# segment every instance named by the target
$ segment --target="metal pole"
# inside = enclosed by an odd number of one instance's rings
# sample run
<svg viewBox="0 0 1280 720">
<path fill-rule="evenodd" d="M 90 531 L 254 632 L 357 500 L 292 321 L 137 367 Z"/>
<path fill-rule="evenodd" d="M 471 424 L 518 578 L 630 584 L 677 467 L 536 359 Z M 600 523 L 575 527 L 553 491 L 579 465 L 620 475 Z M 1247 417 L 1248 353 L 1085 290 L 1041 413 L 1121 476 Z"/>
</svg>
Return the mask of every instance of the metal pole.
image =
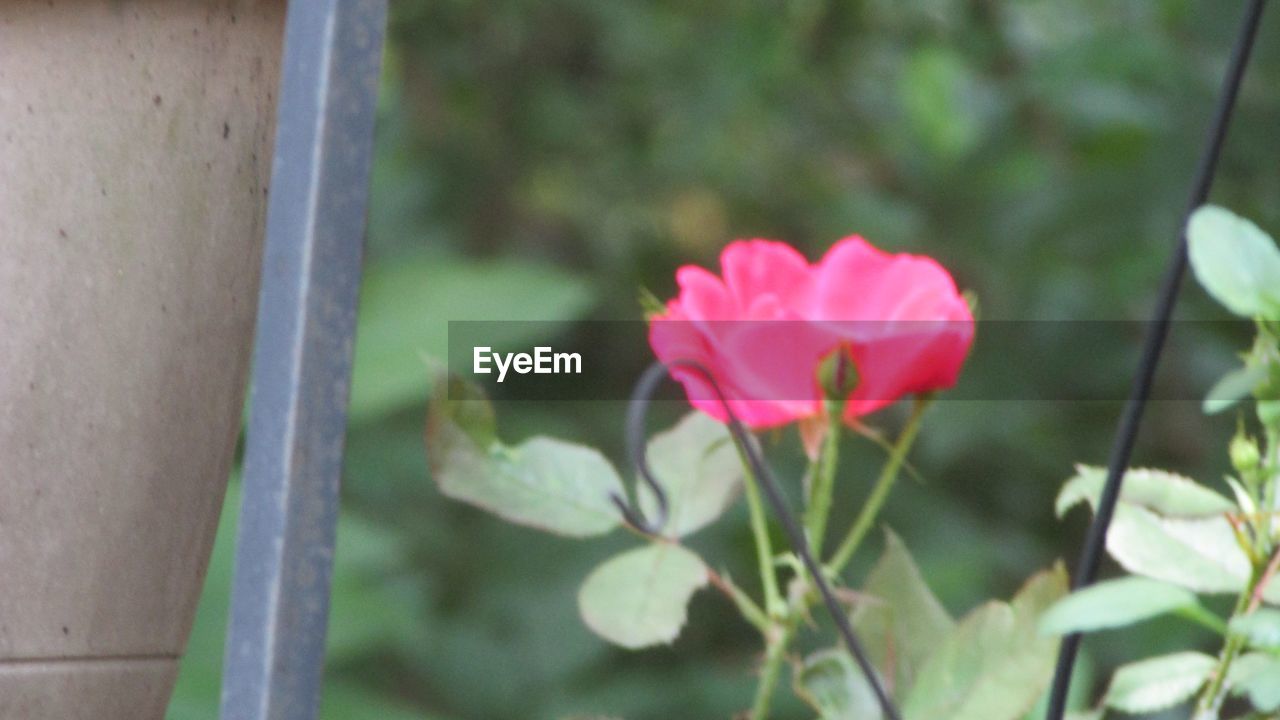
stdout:
<svg viewBox="0 0 1280 720">
<path fill-rule="evenodd" d="M 1099 497 L 1094 519 L 1088 531 L 1072 585 L 1073 591 L 1087 587 L 1095 581 L 1105 547 L 1107 533 L 1119 498 L 1124 475 L 1128 467 L 1160 357 L 1170 328 L 1171 318 L 1187 263 L 1186 225 L 1192 212 L 1207 201 L 1216 172 L 1238 95 L 1259 28 L 1266 0 L 1249 0 L 1223 81 L 1214 115 L 1193 181 L 1189 200 L 1161 286 L 1153 316 L 1147 326 L 1142 353 L 1131 386 L 1130 394 L 1118 423 L 1109 461 L 1107 476 Z M 1071 633 L 1062 638 L 1050 692 L 1046 720 L 1060 720 L 1065 716 L 1071 680 L 1082 637 L 1080 633 Z"/>
<path fill-rule="evenodd" d="M 294 0 L 288 9 L 252 378 L 252 410 L 247 439 L 242 500 L 221 701 L 222 720 L 312 720 L 318 713 L 361 258 L 370 170 L 373 123 L 386 12 L 386 0 Z"/>
</svg>

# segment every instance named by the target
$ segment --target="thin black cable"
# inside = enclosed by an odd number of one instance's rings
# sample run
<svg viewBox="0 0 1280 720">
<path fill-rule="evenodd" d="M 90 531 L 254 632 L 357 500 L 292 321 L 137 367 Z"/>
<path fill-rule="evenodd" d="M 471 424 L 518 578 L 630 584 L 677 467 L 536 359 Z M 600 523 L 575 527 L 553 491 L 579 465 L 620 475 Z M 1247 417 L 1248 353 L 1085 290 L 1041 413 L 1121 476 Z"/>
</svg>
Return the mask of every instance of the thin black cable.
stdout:
<svg viewBox="0 0 1280 720">
<path fill-rule="evenodd" d="M 654 367 L 662 367 L 660 363 L 647 370 L 635 387 L 628 409 L 626 423 L 626 440 L 629 465 L 635 468 L 641 479 L 650 488 L 657 505 L 655 518 L 648 518 L 635 506 L 631 505 L 626 498 L 616 493 L 611 495 L 611 499 L 626 521 L 641 532 L 651 535 L 658 535 L 666 523 L 668 515 L 668 501 L 665 491 L 655 478 L 649 466 L 645 446 L 645 421 L 649 401 L 665 376 L 666 372 L 655 372 Z"/>
<path fill-rule="evenodd" d="M 1156 370 L 1169 330 L 1171 317 L 1187 263 L 1186 220 L 1208 198 L 1241 83 L 1256 37 L 1265 0 L 1250 0 L 1227 68 L 1215 113 L 1194 179 L 1186 213 L 1183 218 L 1175 248 L 1163 278 L 1153 318 L 1148 325 L 1139 364 L 1130 393 L 1118 425 L 1108 465 L 1108 474 L 1098 501 L 1094 520 L 1087 534 L 1073 583 L 1074 590 L 1094 583 L 1105 544 L 1105 540 L 1120 492 L 1124 472 L 1128 465 Z M 1046 720 L 1063 720 L 1073 667 L 1078 654 L 1081 634 L 1076 633 L 1064 636 L 1059 651 Z"/>
<path fill-rule="evenodd" d="M 644 422 L 652 397 L 658 386 L 670 373 L 670 367 L 678 366 L 695 371 L 709 383 L 726 414 L 728 428 L 735 442 L 745 455 L 758 482 L 787 534 L 793 549 L 800 557 L 818 589 L 846 646 L 870 685 L 887 720 L 901 720 L 901 716 L 883 685 L 829 584 L 821 567 L 812 554 L 808 541 L 787 502 L 772 471 L 763 458 L 748 432 L 733 412 L 720 386 L 710 371 L 700 363 L 688 360 L 677 360 L 667 364 L 658 361 L 647 369 L 636 386 L 628 413 L 628 445 L 634 466 L 650 487 L 658 487 L 651 474 L 643 452 Z M 614 500 L 629 518 L 637 515 L 615 495 Z M 646 527 L 651 525 L 641 518 Z"/>
</svg>

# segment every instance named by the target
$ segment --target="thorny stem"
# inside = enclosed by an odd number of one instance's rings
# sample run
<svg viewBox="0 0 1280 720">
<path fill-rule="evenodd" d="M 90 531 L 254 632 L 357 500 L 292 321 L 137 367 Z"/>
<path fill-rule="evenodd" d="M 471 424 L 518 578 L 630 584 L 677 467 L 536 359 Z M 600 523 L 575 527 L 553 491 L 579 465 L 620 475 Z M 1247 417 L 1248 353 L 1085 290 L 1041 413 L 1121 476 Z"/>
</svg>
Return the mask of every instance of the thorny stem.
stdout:
<svg viewBox="0 0 1280 720">
<path fill-rule="evenodd" d="M 1254 590 L 1250 601 L 1248 612 L 1252 612 L 1258 608 L 1263 601 L 1265 589 L 1272 581 L 1280 567 L 1280 551 L 1274 553 L 1270 560 L 1263 571 L 1261 578 Z M 1269 517 L 1266 522 L 1270 523 Z"/>
<path fill-rule="evenodd" d="M 810 605 L 817 599 L 812 591 L 794 593 L 785 605 L 778 596 L 778 613 L 768 599 L 771 592 L 777 593 L 776 577 L 771 563 L 766 574 L 763 559 L 766 553 L 771 559 L 772 549 L 765 534 L 756 532 L 758 554 L 761 560 L 768 610 L 768 626 L 764 631 L 766 646 L 760 677 L 749 720 L 766 720 L 787 654 L 799 624 L 807 615 Z M 917 396 L 908 420 L 891 451 L 871 495 L 827 569 L 836 575 L 851 558 L 884 504 L 920 428 L 925 410 L 930 402 L 929 396 Z M 820 537 L 824 534 L 832 500 L 841 409 L 828 404 L 829 424 L 822 451 L 811 469 L 814 481 L 805 525 L 817 556 Z M 748 502 L 752 509 L 753 532 L 756 524 L 756 510 L 760 501 L 749 463 L 742 457 L 748 476 Z"/>
<path fill-rule="evenodd" d="M 761 632 L 767 636 L 771 627 L 771 621 L 763 609 L 745 592 L 734 583 L 727 574 L 721 574 L 708 569 L 708 576 L 710 583 L 727 596 L 739 610 L 743 617 Z"/>
<path fill-rule="evenodd" d="M 827 525 L 833 499 L 835 474 L 838 462 L 839 444 L 843 403 L 827 399 L 824 403 L 824 409 L 826 416 L 826 427 L 822 447 L 814 467 L 813 483 L 805 524 L 814 557 L 821 557 Z"/>
<path fill-rule="evenodd" d="M 1267 554 L 1258 556 L 1252 567 L 1248 584 L 1237 600 L 1231 619 L 1250 614 L 1259 607 L 1266 585 L 1273 580 L 1280 557 L 1280 552 L 1273 549 L 1271 508 L 1274 502 L 1277 480 L 1276 474 L 1280 467 L 1277 457 L 1277 433 L 1268 427 L 1268 439 L 1267 458 L 1262 467 L 1266 485 L 1264 492 L 1265 501 L 1263 510 L 1253 528 L 1266 547 Z M 1228 632 L 1226 641 L 1213 674 L 1197 701 L 1194 720 L 1217 720 L 1228 689 L 1226 683 L 1227 677 L 1234 661 L 1243 649 L 1246 641 L 1243 636 Z"/>
<path fill-rule="evenodd" d="M 1243 647 L 1245 639 L 1239 635 L 1229 633 L 1215 669 L 1208 683 L 1196 703 L 1196 709 L 1192 720 L 1217 720 L 1227 690 L 1225 682 L 1231 666 Z M 1252 595 L 1262 575 L 1261 569 L 1256 567 L 1251 572 L 1249 583 L 1245 590 L 1239 597 L 1231 619 L 1247 614 Z"/>
<path fill-rule="evenodd" d="M 1263 466 L 1262 475 L 1265 488 L 1262 511 L 1263 515 L 1266 520 L 1262 527 L 1261 539 L 1269 552 L 1274 544 L 1273 537 L 1274 517 L 1277 487 L 1280 483 L 1280 428 L 1266 428 L 1267 450 L 1267 458 Z"/>
<path fill-rule="evenodd" d="M 758 565 L 765 596 L 765 609 L 769 617 L 774 618 L 782 616 L 787 611 L 779 589 L 774 564 L 774 555 L 768 531 L 766 514 L 760 495 L 759 482 L 741 448 L 735 443 L 747 479 L 745 492 L 748 504 L 751 528 L 756 548 Z"/>
<path fill-rule="evenodd" d="M 894 485 L 908 453 L 921 426 L 924 412 L 932 400 L 927 396 L 917 396 L 909 418 L 892 450 L 870 495 L 852 526 L 827 566 L 835 574 L 841 572 L 853 556 L 873 524 Z"/>
<path fill-rule="evenodd" d="M 776 622 L 767 636 L 765 657 L 762 666 L 760 678 L 750 715 L 751 720 L 767 720 L 774 692 L 777 686 L 789 645 L 795 633 L 798 617 L 794 616 Z"/>
</svg>

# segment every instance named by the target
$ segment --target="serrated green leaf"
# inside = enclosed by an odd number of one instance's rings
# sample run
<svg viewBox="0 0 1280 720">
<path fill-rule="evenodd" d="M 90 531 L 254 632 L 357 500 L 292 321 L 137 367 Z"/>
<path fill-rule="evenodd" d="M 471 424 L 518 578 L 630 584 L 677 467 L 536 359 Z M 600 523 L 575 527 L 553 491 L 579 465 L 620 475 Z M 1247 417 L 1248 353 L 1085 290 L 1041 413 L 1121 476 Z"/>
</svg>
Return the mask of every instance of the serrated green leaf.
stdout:
<svg viewBox="0 0 1280 720">
<path fill-rule="evenodd" d="M 1237 658 L 1232 664 L 1227 676 L 1227 684 L 1233 695 L 1246 695 L 1255 708 L 1263 712 L 1269 712 L 1280 709 L 1280 657 L 1263 653 L 1248 653 Z"/>
<path fill-rule="evenodd" d="M 453 498 L 467 501 L 496 513 L 509 521 L 572 537 L 587 537 L 607 533 L 620 525 L 620 516 L 610 497 L 622 492 L 621 480 L 608 460 L 594 449 L 550 438 L 535 437 L 509 450 L 490 453 L 481 473 L 443 472 L 438 478 L 442 490 Z"/>
<path fill-rule="evenodd" d="M 603 638 L 619 646 L 634 649 L 674 642 L 686 620 L 687 604 L 693 593 L 708 584 L 707 567 L 697 555 L 677 545 L 656 542 L 646 546 L 623 553 L 598 566 L 584 581 L 578 596 L 580 614 L 588 627 Z"/>
<path fill-rule="evenodd" d="M 1229 622 L 1229 630 L 1233 633 L 1244 636 L 1251 647 L 1271 650 L 1280 649 L 1280 610 L 1264 607 L 1258 609 L 1251 613 L 1234 618 Z"/>
<path fill-rule="evenodd" d="M 1250 573 L 1250 562 L 1225 517 L 1225 513 L 1237 511 L 1235 505 L 1224 497 L 1185 478 L 1155 470 L 1133 470 L 1128 473 L 1107 538 L 1107 552 L 1129 572 L 1167 582 L 1201 593 L 1235 593 L 1243 589 Z M 1094 505 L 1101 488 L 1104 472 L 1099 468 L 1080 467 L 1078 474 L 1066 483 L 1056 505 L 1061 514 L 1082 501 Z M 1280 596 L 1280 586 L 1267 589 L 1267 599 Z"/>
<path fill-rule="evenodd" d="M 1190 217 L 1187 230 L 1189 260 L 1197 279 L 1209 294 L 1234 313 L 1248 318 L 1259 317 L 1280 320 L 1280 250 L 1273 239 L 1253 223 L 1221 207 L 1204 205 Z"/>
<path fill-rule="evenodd" d="M 1156 712 L 1176 705 L 1190 698 L 1204 683 L 1216 665 L 1215 658 L 1200 652 L 1179 652 L 1124 665 L 1115 672 L 1104 700 L 1108 707 L 1134 714 Z"/>
<path fill-rule="evenodd" d="M 1265 382 L 1268 376 L 1266 365 L 1246 365 L 1229 372 L 1219 379 L 1209 391 L 1202 405 L 1203 412 L 1207 414 L 1215 414 L 1229 408 L 1250 395 Z"/>
<path fill-rule="evenodd" d="M 744 476 L 742 466 L 726 427 L 701 412 L 690 412 L 669 430 L 655 435 L 648 445 L 648 460 L 656 479 L 666 492 L 668 503 L 668 517 L 661 534 L 675 538 L 688 536 L 719 518 L 741 493 Z M 657 504 L 650 489 L 642 484 L 639 490 L 639 502 L 647 517 L 656 516 Z"/>
<path fill-rule="evenodd" d="M 427 451 L 433 478 L 445 495 L 495 513 L 508 521 L 572 537 L 588 537 L 608 532 L 620 525 L 621 518 L 610 497 L 623 491 L 621 480 L 608 460 L 594 449 L 550 438 L 536 437 L 510 449 L 493 438 L 486 445 L 479 441 L 491 436 L 491 415 L 487 403 L 468 391 L 463 401 L 449 398 L 450 382 L 436 382 L 436 396 L 430 404 L 426 435 Z"/>
<path fill-rule="evenodd" d="M 1189 520 L 1162 518 L 1141 507 L 1121 504 L 1117 508 L 1107 539 L 1107 549 L 1114 559 L 1129 572 L 1164 581 L 1201 593 L 1237 593 L 1245 587 L 1249 572 L 1249 561 L 1237 542 L 1228 522 L 1223 517 Z"/>
<path fill-rule="evenodd" d="M 1041 613 L 1067 592 L 1066 571 L 1059 565 L 1033 577 L 1009 604 L 996 602 L 986 604 L 966 616 L 942 642 L 926 662 L 903 704 L 903 715 L 908 720 L 1014 720 L 1029 710 L 1046 686 L 1052 673 L 1057 645 L 1056 639 L 1040 636 L 1036 629 Z"/>
<path fill-rule="evenodd" d="M 851 615 L 851 621 L 871 656 L 873 663 L 887 674 L 890 660 L 895 660 L 892 676 L 893 686 L 900 688 L 911 688 L 916 675 L 936 646 L 938 638 L 947 636 L 955 628 L 955 623 L 930 590 L 904 544 L 896 534 L 886 530 L 886 542 L 884 552 L 871 571 L 862 590 L 867 599 L 860 603 Z"/>
<path fill-rule="evenodd" d="M 1122 482 L 1121 501 L 1150 509 L 1157 514 L 1168 517 L 1194 517 L 1216 515 L 1237 510 L 1229 499 L 1189 478 L 1157 469 L 1136 468 L 1126 471 Z M 1094 506 L 1105 482 L 1106 468 L 1080 465 L 1076 469 L 1077 473 L 1065 483 L 1056 500 L 1056 511 L 1060 517 L 1077 504 L 1085 501 Z"/>
<path fill-rule="evenodd" d="M 874 692 L 864 676 L 843 649 L 835 648 L 816 652 L 805 658 L 798 679 L 805 700 L 820 713 L 821 720 L 880 720 L 883 716 Z"/>
<path fill-rule="evenodd" d="M 1059 601 L 1045 613 L 1040 622 L 1040 631 L 1045 634 L 1059 635 L 1120 627 L 1178 610 L 1197 607 L 1199 603 L 1195 595 L 1184 588 L 1142 577 L 1127 577 L 1099 583 L 1075 592 Z"/>
</svg>

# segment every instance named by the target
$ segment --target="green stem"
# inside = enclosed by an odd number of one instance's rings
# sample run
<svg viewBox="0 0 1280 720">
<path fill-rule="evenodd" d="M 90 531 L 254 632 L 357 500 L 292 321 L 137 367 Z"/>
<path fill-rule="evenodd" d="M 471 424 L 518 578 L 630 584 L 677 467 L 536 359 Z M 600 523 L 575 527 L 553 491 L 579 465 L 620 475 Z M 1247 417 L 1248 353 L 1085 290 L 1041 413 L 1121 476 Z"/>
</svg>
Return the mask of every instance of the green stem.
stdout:
<svg viewBox="0 0 1280 720">
<path fill-rule="evenodd" d="M 782 665 L 795 630 L 796 621 L 790 619 L 775 625 L 767 643 L 765 656 L 761 671 L 761 676 L 750 714 L 750 720 L 767 720 L 774 692 L 780 678 Z"/>
<path fill-rule="evenodd" d="M 760 680 L 749 716 L 750 720 L 767 720 L 789 647 L 813 597 L 812 593 L 802 593 L 790 603 L 784 602 L 777 588 L 777 580 L 772 561 L 773 553 L 767 534 L 757 482 L 745 457 L 741 457 L 748 477 L 747 496 L 766 595 L 766 605 L 771 623 L 765 634 L 766 646 Z M 828 567 L 837 573 L 850 560 L 887 498 L 918 432 L 930 398 L 922 395 L 916 399 L 911 415 L 893 447 L 870 497 Z M 805 526 L 816 555 L 820 552 L 833 499 L 838 450 L 841 408 L 838 403 L 827 403 L 829 425 L 819 457 L 811 468 L 813 480 L 805 516 Z"/>
<path fill-rule="evenodd" d="M 728 596 L 746 620 L 767 637 L 772 627 L 772 622 L 763 609 L 744 591 L 737 586 L 727 574 L 709 572 L 709 576 L 713 584 Z"/>
<path fill-rule="evenodd" d="M 1261 509 L 1262 518 L 1260 538 L 1264 544 L 1264 552 L 1269 554 L 1274 544 L 1273 521 L 1275 511 L 1277 486 L 1280 482 L 1280 429 L 1266 428 L 1266 460 L 1259 471 L 1262 477 L 1264 498 Z"/>
<path fill-rule="evenodd" d="M 1229 633 L 1217 666 L 1204 690 L 1197 701 L 1193 720 L 1217 720 L 1226 692 L 1226 678 L 1234 661 L 1244 646 L 1244 637 Z M 1255 589 L 1262 575 L 1261 571 L 1255 568 L 1244 591 L 1240 596 L 1231 617 L 1233 619 L 1246 613 Z"/>
<path fill-rule="evenodd" d="M 1249 582 L 1239 599 L 1230 619 L 1247 615 L 1255 609 L 1254 597 L 1262 583 L 1271 581 L 1272 545 L 1271 529 L 1277 482 L 1277 471 L 1280 467 L 1280 460 L 1277 456 L 1277 442 L 1280 438 L 1273 429 L 1267 427 L 1267 457 L 1262 466 L 1265 499 L 1261 515 L 1261 522 L 1254 528 L 1265 540 L 1268 552 L 1254 565 Z M 1246 638 L 1229 632 L 1216 669 L 1209 682 L 1197 701 L 1194 720 L 1217 720 L 1226 695 L 1226 679 L 1233 663 L 1245 646 Z"/>
<path fill-rule="evenodd" d="M 765 596 L 765 609 L 770 617 L 779 617 L 785 613 L 786 608 L 779 589 L 774 564 L 774 555 L 767 525 L 767 518 L 760 494 L 759 484 L 741 447 L 736 447 L 747 479 L 745 492 L 748 504 L 751 528 L 756 548 L 758 565 Z"/>
<path fill-rule="evenodd" d="M 833 499 L 836 471 L 838 463 L 839 444 L 841 425 L 841 415 L 843 404 L 836 401 L 828 400 L 824 403 L 827 423 L 823 444 L 818 457 L 813 465 L 813 481 L 805 521 L 805 525 L 814 558 L 821 556 L 829 516 Z"/>
<path fill-rule="evenodd" d="M 841 572 L 851 559 L 873 524 L 894 485 L 908 453 L 921 426 L 924 413 L 930 402 L 930 397 L 918 396 L 913 406 L 912 413 L 893 448 L 870 495 L 849 531 L 828 564 L 828 568 L 835 574 Z"/>
</svg>

